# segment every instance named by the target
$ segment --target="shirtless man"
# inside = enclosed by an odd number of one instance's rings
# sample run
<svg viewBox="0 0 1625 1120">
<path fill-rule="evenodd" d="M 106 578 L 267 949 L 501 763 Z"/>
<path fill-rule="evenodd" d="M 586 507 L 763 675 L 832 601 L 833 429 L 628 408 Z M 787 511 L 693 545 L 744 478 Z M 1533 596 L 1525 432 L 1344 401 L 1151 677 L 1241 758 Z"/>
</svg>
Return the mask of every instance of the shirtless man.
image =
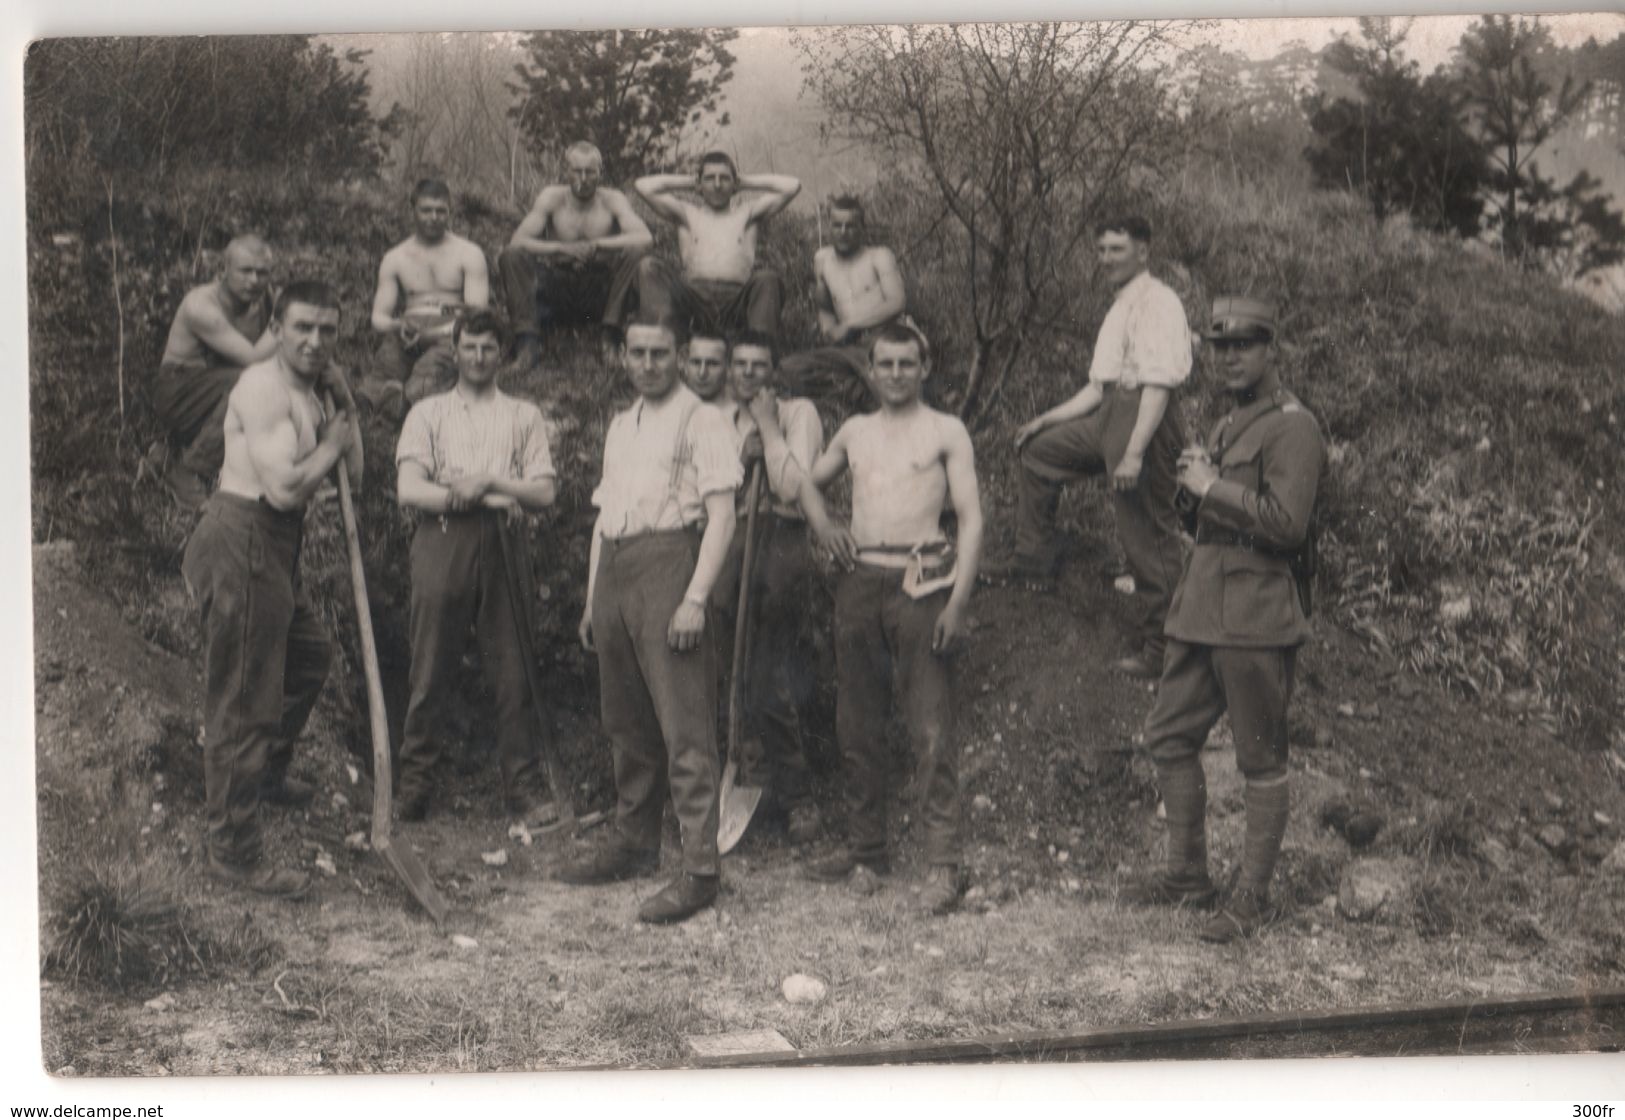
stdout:
<svg viewBox="0 0 1625 1120">
<path fill-rule="evenodd" d="M 903 317 L 906 300 L 905 286 L 895 255 L 888 247 L 866 245 L 866 221 L 861 201 L 847 194 L 834 199 L 829 210 L 832 245 L 817 249 L 813 260 L 819 328 L 825 346 L 785 357 L 780 370 L 784 386 L 810 398 L 843 400 L 851 411 L 864 406 L 870 395 L 865 384 L 869 345 L 878 329 Z"/>
<path fill-rule="evenodd" d="M 387 252 L 382 259 L 371 315 L 372 328 L 380 337 L 372 373 L 360 390 L 373 405 L 397 413 L 431 393 L 446 389 L 455 378 L 456 366 L 451 337 L 454 320 L 461 312 L 488 306 L 489 284 L 486 259 L 481 248 L 448 230 L 451 205 L 450 188 L 441 180 L 426 179 L 418 181 L 412 193 L 414 234 Z"/>
<path fill-rule="evenodd" d="M 208 496 L 208 487 L 221 467 L 224 445 L 223 427 L 228 398 L 244 368 L 275 353 L 275 340 L 268 328 L 271 316 L 270 272 L 273 252 L 258 236 L 247 235 L 234 238 L 224 250 L 221 276 L 186 293 L 173 321 L 152 392 L 154 409 L 170 440 L 185 449 L 170 465 L 164 481 L 179 503 L 192 510 L 201 506 Z"/>
<path fill-rule="evenodd" d="M 602 155 L 594 145 L 582 140 L 565 151 L 568 183 L 543 188 L 496 262 L 515 335 L 517 363 L 521 372 L 532 370 L 541 354 L 541 331 L 562 322 L 595 323 L 618 330 L 624 320 L 626 292 L 637 282 L 638 264 L 653 244 L 652 234 L 621 191 L 600 185 Z"/>
<path fill-rule="evenodd" d="M 756 247 L 762 222 L 787 207 L 800 190 L 800 181 L 790 176 L 760 174 L 741 177 L 727 153 L 714 151 L 702 155 L 697 178 L 679 174 L 645 176 L 635 181 L 635 189 L 660 217 L 676 225 L 683 270 L 650 254 L 639 265 L 640 300 L 644 316 L 675 317 L 693 330 L 726 334 L 744 327 L 777 337 L 782 299 L 780 276 L 770 269 L 756 267 Z M 697 206 L 674 197 L 677 191 L 697 191 L 704 205 Z"/>
<path fill-rule="evenodd" d="M 308 804 L 314 788 L 287 775 L 293 745 L 313 707 L 331 661 L 331 646 L 298 579 L 304 507 L 342 457 L 356 487 L 362 478 L 362 450 L 355 419 L 355 404 L 343 375 L 329 362 L 340 324 L 337 298 L 325 284 L 305 281 L 289 284 L 277 298 L 270 328 L 276 343 L 275 355 L 244 370 L 230 397 L 224 424 L 224 458 L 221 479 L 187 545 L 182 570 L 189 592 L 201 607 L 206 665 L 205 733 L 206 855 L 208 873 L 223 881 L 277 897 L 298 897 L 309 887 L 304 873 L 263 865 L 257 813 L 261 800 L 290 805 Z M 338 411 L 328 416 L 317 390 L 333 393 Z"/>
<path fill-rule="evenodd" d="M 818 537 L 846 570 L 837 589 L 834 626 L 838 676 L 837 735 L 847 772 L 848 843 L 846 848 L 806 864 L 806 874 L 819 881 L 848 881 L 864 894 L 875 889 L 875 875 L 888 869 L 885 789 L 887 716 L 895 681 L 914 750 L 929 872 L 919 901 L 933 915 L 952 910 L 963 891 L 960 844 L 962 815 L 953 724 L 954 689 L 951 657 L 964 633 L 966 609 L 981 557 L 983 523 L 971 439 L 959 419 L 926 407 L 920 394 L 931 367 L 927 340 L 912 327 L 897 323 L 877 333 L 870 353 L 871 382 L 881 410 L 851 418 L 839 430 L 800 488 L 801 507 Z M 831 522 L 819 491 L 850 467 L 852 478 L 851 528 Z M 771 394 L 758 393 L 750 406 L 772 455 Z M 957 568 L 940 523 L 945 507 L 958 518 Z"/>
</svg>

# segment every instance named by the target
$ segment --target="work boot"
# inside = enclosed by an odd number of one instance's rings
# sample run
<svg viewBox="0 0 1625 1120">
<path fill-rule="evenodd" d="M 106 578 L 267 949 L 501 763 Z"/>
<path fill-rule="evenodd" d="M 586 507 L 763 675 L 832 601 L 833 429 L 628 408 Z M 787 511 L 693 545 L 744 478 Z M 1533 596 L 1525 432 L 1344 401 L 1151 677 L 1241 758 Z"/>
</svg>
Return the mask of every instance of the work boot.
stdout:
<svg viewBox="0 0 1625 1120">
<path fill-rule="evenodd" d="M 821 815 L 816 805 L 802 804 L 791 808 L 788 815 L 787 836 L 792 844 L 803 845 L 816 841 L 822 834 L 823 828 Z"/>
<path fill-rule="evenodd" d="M 271 804 L 293 808 L 304 808 L 312 803 L 316 790 L 313 784 L 300 779 L 284 775 L 280 778 L 267 779 L 262 786 L 261 796 L 263 801 Z"/>
<path fill-rule="evenodd" d="M 1163 660 L 1162 652 L 1147 646 L 1139 652 L 1115 661 L 1112 666 L 1117 672 L 1136 679 L 1152 681 L 1160 679 Z"/>
<path fill-rule="evenodd" d="M 1217 897 L 1217 891 L 1206 873 L 1176 877 L 1160 872 L 1124 886 L 1119 897 L 1128 904 L 1140 906 L 1166 906 L 1211 909 Z"/>
<path fill-rule="evenodd" d="M 542 344 L 538 334 L 529 331 L 521 333 L 518 337 L 515 350 L 514 370 L 522 375 L 534 370 L 540 362 L 542 354 Z"/>
<path fill-rule="evenodd" d="M 1016 556 L 1007 560 L 991 562 L 982 566 L 978 572 L 978 582 L 993 586 L 1013 586 L 1022 589 L 1042 593 L 1052 592 L 1055 588 L 1055 579 L 1052 571 L 1032 559 Z"/>
<path fill-rule="evenodd" d="M 965 888 L 957 865 L 935 865 L 930 868 L 920 895 L 920 909 L 933 916 L 944 915 L 956 908 Z"/>
<path fill-rule="evenodd" d="M 1205 923 L 1199 934 L 1201 940 L 1213 943 L 1226 943 L 1254 934 L 1266 924 L 1269 918 L 1267 900 L 1256 893 L 1245 889 L 1238 889 L 1213 917 Z"/>
<path fill-rule="evenodd" d="M 179 459 L 174 459 L 162 477 L 163 483 L 178 506 L 187 511 L 195 511 L 204 505 L 209 496 L 209 489 L 204 480 L 192 470 L 183 465 Z"/>
<path fill-rule="evenodd" d="M 598 885 L 649 875 L 658 870 L 659 860 L 658 852 L 642 852 L 612 843 L 600 847 L 591 856 L 576 860 L 562 868 L 557 875 L 561 882 L 576 885 Z"/>
<path fill-rule="evenodd" d="M 303 873 L 289 869 L 279 869 L 264 865 L 242 865 L 228 863 L 209 853 L 206 863 L 207 872 L 218 881 L 272 897 L 293 900 L 301 897 L 309 890 L 310 878 Z"/>
<path fill-rule="evenodd" d="M 811 880 L 821 882 L 844 882 L 859 868 L 866 868 L 871 874 L 883 875 L 889 872 L 889 861 L 884 857 L 869 859 L 860 859 L 848 848 L 843 847 L 820 858 L 805 861 L 802 866 L 804 876 Z"/>
<path fill-rule="evenodd" d="M 659 892 L 647 899 L 640 905 L 637 916 L 639 921 L 651 924 L 663 924 L 681 922 L 715 903 L 719 889 L 719 875 L 698 875 L 682 871 L 675 879 Z"/>
</svg>

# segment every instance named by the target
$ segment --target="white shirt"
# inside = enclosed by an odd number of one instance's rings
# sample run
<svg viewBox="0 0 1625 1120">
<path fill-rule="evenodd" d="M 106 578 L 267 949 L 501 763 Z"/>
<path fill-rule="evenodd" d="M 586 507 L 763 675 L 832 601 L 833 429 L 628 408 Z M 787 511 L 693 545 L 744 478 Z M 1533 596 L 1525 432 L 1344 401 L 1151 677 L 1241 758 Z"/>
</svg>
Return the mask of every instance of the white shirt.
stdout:
<svg viewBox="0 0 1625 1120">
<path fill-rule="evenodd" d="M 653 404 L 641 398 L 612 419 L 606 435 L 602 478 L 590 501 L 600 510 L 599 524 L 603 537 L 614 539 L 650 532 L 679 530 L 704 523 L 704 497 L 738 489 L 743 474 L 731 425 L 716 408 L 703 402 L 680 382 L 664 400 Z"/>
<path fill-rule="evenodd" d="M 1191 338 L 1182 303 L 1169 287 L 1143 271 L 1119 290 L 1099 330 L 1090 366 L 1089 380 L 1104 383 L 1120 382 L 1122 387 L 1130 389 L 1148 385 L 1172 389 L 1186 382 L 1192 367 Z"/>
<path fill-rule="evenodd" d="M 535 404 L 508 396 L 498 390 L 485 400 L 474 400 L 455 389 L 425 398 L 412 407 L 403 425 L 396 452 L 397 466 L 411 460 L 422 465 L 431 481 L 444 485 L 462 477 L 485 474 L 526 482 L 556 477 L 544 418 Z"/>
<path fill-rule="evenodd" d="M 823 448 L 823 427 L 816 407 L 811 401 L 801 398 L 788 398 L 777 401 L 778 420 L 785 438 L 777 453 L 764 448 L 764 462 L 769 500 L 757 508 L 766 508 L 785 519 L 804 520 L 797 498 L 799 480 L 816 461 Z M 757 424 L 747 408 L 729 398 L 716 406 L 732 424 L 738 454 L 748 436 L 757 429 Z M 748 505 L 742 488 L 740 506 Z"/>
</svg>

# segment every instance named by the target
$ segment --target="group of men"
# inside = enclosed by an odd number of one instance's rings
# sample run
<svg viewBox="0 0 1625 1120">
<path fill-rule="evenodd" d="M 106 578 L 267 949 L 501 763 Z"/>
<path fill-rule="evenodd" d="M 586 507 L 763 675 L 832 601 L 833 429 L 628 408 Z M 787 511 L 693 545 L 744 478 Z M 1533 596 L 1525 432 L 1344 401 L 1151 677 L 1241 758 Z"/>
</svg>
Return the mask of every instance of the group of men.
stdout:
<svg viewBox="0 0 1625 1120">
<path fill-rule="evenodd" d="M 932 914 L 952 910 L 964 888 L 953 674 L 982 554 L 983 523 L 971 439 L 961 421 L 924 403 L 932 348 L 904 313 L 904 285 L 893 254 L 864 243 L 862 205 L 847 197 L 831 205 L 834 245 L 814 256 L 822 347 L 786 357 L 778 349 L 779 278 L 754 260 L 760 221 L 789 204 L 800 184 L 785 176 L 739 176 L 725 154 L 704 156 L 697 176 L 645 176 L 634 189 L 679 232 L 682 269 L 650 255 L 650 231 L 620 192 L 600 185 L 597 150 L 579 144 L 566 154 L 569 183 L 542 191 L 498 261 L 521 365 L 537 360 L 546 328 L 576 318 L 608 324 L 636 400 L 612 420 L 604 444 L 580 638 L 599 657 L 602 725 L 611 745 L 617 800 L 612 838 L 559 875 L 584 885 L 654 872 L 668 798 L 681 828 L 681 869 L 638 909 L 647 922 L 681 921 L 718 897 L 718 684 L 740 580 L 752 580 L 758 631 L 743 690 L 748 763 L 767 792 L 761 815 L 804 844 L 823 832 L 811 795 L 797 709 L 811 676 L 799 639 L 816 544 L 836 562 L 837 733 L 844 772 L 846 844 L 804 864 L 808 876 L 870 892 L 889 871 L 885 729 L 895 699 L 909 731 L 926 862 L 919 903 Z M 1240 883 L 1202 933 L 1220 941 L 1258 929 L 1286 820 L 1286 717 L 1295 650 L 1308 634 L 1298 568 L 1323 458 L 1318 428 L 1273 371 L 1274 309 L 1244 296 L 1217 300 L 1207 337 L 1236 406 L 1203 446 L 1185 448 L 1177 396 L 1192 367 L 1192 341 L 1178 296 L 1148 273 L 1149 225 L 1134 217 L 1100 227 L 1099 260 L 1115 291 L 1081 392 L 1020 428 L 1020 520 L 1014 556 L 985 575 L 1042 588 L 1054 579 L 1056 503 L 1063 483 L 1104 472 L 1139 603 L 1138 647 L 1117 667 L 1161 682 L 1146 731 L 1170 827 L 1167 867 L 1126 892 L 1137 902 L 1209 906 L 1218 901 L 1206 867 L 1202 741 L 1228 708 L 1247 785 L 1247 840 Z M 218 445 L 221 478 L 188 545 L 183 573 L 202 610 L 206 650 L 207 862 L 217 876 L 275 896 L 304 893 L 307 877 L 260 859 L 259 803 L 305 804 L 313 792 L 286 768 L 331 656 L 297 579 L 302 510 L 341 458 L 359 486 L 361 451 L 355 397 L 332 361 L 340 310 L 324 284 L 294 282 L 269 301 L 269 248 L 253 237 L 229 245 L 222 278 L 187 295 L 166 352 L 158 394 L 200 487 Z M 496 386 L 509 332 L 489 309 L 484 252 L 448 231 L 449 191 L 430 181 L 413 192 L 414 235 L 384 256 L 372 313 L 380 354 L 358 391 L 377 407 L 410 404 L 396 448 L 398 502 L 422 513 L 412 546 L 411 687 L 400 767 L 400 817 L 417 821 L 432 812 L 448 690 L 471 625 L 493 690 L 508 811 L 531 812 L 537 700 L 528 686 L 530 571 L 516 523 L 553 502 L 558 482 L 540 410 Z M 872 400 L 828 441 L 816 405 L 788 389 L 846 392 L 855 386 Z M 851 520 L 832 518 L 821 491 L 849 472 Z M 1196 543 L 1187 563 L 1177 529 L 1182 508 Z M 740 526 L 758 524 L 754 549 Z"/>
</svg>

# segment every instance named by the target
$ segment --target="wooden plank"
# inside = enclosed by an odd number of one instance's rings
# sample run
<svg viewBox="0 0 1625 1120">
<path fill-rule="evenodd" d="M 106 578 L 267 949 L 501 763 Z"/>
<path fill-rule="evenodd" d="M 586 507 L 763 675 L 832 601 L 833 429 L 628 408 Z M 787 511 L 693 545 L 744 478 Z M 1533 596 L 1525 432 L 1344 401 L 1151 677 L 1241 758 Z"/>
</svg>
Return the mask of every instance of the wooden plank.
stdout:
<svg viewBox="0 0 1625 1120">
<path fill-rule="evenodd" d="M 1296 1011 L 1224 1018 L 1183 1020 L 1165 1023 L 1093 1028 L 1077 1031 L 1033 1031 L 1000 1033 L 968 1039 L 906 1040 L 781 1052 L 735 1053 L 675 1064 L 715 1068 L 775 1067 L 968 1062 L 1015 1058 L 1036 1058 L 1086 1050 L 1142 1045 L 1202 1041 L 1293 1032 L 1362 1029 L 1437 1021 L 1460 1021 L 1501 1016 L 1625 1006 L 1625 987 L 1567 992 L 1546 992 L 1506 998 L 1453 1000 L 1439 1003 L 1394 1005 L 1321 1012 Z"/>
<path fill-rule="evenodd" d="M 699 1036 L 688 1036 L 685 1040 L 691 1052 L 701 1058 L 713 1058 L 744 1054 L 781 1053 L 794 1053 L 795 1049 L 778 1031 L 770 1028 L 763 1028 L 715 1035 Z"/>
</svg>

